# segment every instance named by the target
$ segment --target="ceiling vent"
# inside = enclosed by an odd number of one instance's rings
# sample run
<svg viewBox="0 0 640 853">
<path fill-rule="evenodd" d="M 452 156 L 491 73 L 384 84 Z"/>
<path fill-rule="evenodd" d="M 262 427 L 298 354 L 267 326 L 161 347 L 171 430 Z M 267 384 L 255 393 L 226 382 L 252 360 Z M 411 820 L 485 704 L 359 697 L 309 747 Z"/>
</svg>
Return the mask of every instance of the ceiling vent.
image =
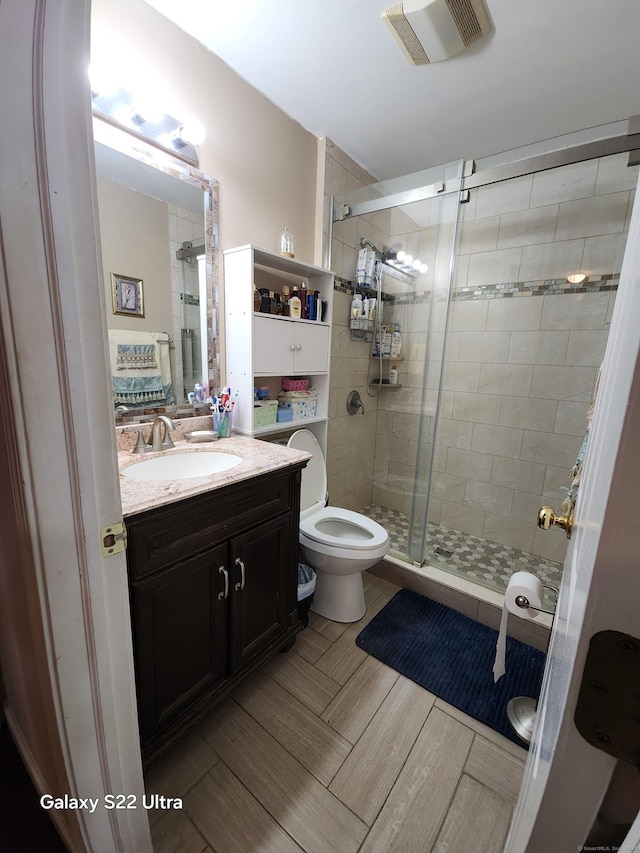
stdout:
<svg viewBox="0 0 640 853">
<path fill-rule="evenodd" d="M 487 34 L 492 29 L 488 14 L 482 0 L 416 0 L 406 0 L 382 12 L 382 17 L 410 63 L 418 65 L 442 61 L 460 52 Z"/>
</svg>

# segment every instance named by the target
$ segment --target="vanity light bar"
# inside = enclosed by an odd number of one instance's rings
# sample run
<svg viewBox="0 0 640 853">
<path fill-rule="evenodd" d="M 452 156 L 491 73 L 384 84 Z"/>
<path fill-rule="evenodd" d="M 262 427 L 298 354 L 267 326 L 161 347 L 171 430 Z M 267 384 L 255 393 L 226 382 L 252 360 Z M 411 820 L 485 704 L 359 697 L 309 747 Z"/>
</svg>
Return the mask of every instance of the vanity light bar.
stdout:
<svg viewBox="0 0 640 853">
<path fill-rule="evenodd" d="M 144 105 L 136 103 L 132 93 L 121 87 L 114 91 L 96 92 L 92 90 L 92 108 L 95 115 L 137 137 L 150 143 L 195 166 L 199 166 L 199 153 L 197 145 L 180 136 L 187 123 L 174 117 L 156 110 L 150 111 L 146 110 Z"/>
</svg>

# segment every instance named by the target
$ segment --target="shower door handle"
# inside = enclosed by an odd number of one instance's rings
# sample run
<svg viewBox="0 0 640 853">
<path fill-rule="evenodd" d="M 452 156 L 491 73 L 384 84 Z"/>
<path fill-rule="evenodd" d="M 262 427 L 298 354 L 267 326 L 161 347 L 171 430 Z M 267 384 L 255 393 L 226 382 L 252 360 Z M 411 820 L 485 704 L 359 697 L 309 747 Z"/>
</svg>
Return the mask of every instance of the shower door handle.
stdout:
<svg viewBox="0 0 640 853">
<path fill-rule="evenodd" d="M 544 506 L 539 509 L 537 523 L 540 528 L 546 530 L 555 525 L 565 530 L 567 538 L 570 539 L 573 525 L 573 512 L 573 506 L 567 516 L 558 516 L 550 506 Z"/>
</svg>

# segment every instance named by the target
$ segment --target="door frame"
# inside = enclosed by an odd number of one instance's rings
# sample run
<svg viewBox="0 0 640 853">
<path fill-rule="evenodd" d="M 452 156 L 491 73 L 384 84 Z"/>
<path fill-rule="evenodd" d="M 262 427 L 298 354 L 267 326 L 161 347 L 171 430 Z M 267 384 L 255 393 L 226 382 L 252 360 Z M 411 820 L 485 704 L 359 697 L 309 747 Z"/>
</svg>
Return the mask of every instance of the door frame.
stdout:
<svg viewBox="0 0 640 853">
<path fill-rule="evenodd" d="M 47 739 L 60 758 L 56 774 L 38 764 L 38 746 L 29 712 L 7 677 L 7 721 L 39 791 L 100 799 L 97 809 L 49 811 L 71 850 L 151 851 L 148 818 L 142 802 L 143 782 L 138 733 L 125 554 L 102 556 L 100 530 L 122 519 L 113 413 L 108 391 L 105 290 L 100 263 L 89 80 L 77 70 L 89 65 L 91 0 L 2 0 L 0 7 L 0 100 L 3 115 L 12 117 L 0 125 L 0 184 L 0 338 L 3 393 L 2 421 L 12 477 L 6 500 L 13 504 L 17 524 L 1 535 L 18 535 L 22 544 L 20 573 L 27 591 L 33 643 L 43 666 L 39 674 L 42 704 Z M 106 809 L 104 796 L 109 793 L 134 794 L 137 809 Z M 17 682 L 31 678 L 17 648 L 9 662 Z"/>
</svg>

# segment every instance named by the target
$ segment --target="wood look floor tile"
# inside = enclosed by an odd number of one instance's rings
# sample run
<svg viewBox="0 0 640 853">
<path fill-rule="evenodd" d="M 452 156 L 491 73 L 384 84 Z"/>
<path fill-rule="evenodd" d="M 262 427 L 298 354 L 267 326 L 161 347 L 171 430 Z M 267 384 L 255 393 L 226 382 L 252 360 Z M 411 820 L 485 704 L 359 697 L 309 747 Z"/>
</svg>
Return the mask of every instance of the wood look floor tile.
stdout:
<svg viewBox="0 0 640 853">
<path fill-rule="evenodd" d="M 380 592 L 386 594 L 390 599 L 402 588 L 396 584 L 381 577 L 372 574 L 368 571 L 363 572 L 363 583 L 365 591 L 365 598 L 370 586 Z"/>
<path fill-rule="evenodd" d="M 367 832 L 367 826 L 349 810 L 234 701 L 227 701 L 200 726 L 200 731 L 228 767 L 258 801 L 285 830 L 307 853 L 327 853 L 332 850 L 341 853 L 355 853 L 359 848 Z"/>
<path fill-rule="evenodd" d="M 320 714 L 326 707 L 340 689 L 341 686 L 298 655 L 290 652 L 277 655 L 265 664 L 263 668 L 271 677 L 316 714 Z"/>
<path fill-rule="evenodd" d="M 322 718 L 351 743 L 355 744 L 384 700 L 398 678 L 399 674 L 369 655 L 350 679 L 321 714 Z"/>
<path fill-rule="evenodd" d="M 372 824 L 385 801 L 435 701 L 435 696 L 404 677 L 400 676 L 332 782 L 330 790 L 368 824 Z"/>
<path fill-rule="evenodd" d="M 351 744 L 265 673 L 257 672 L 233 693 L 234 699 L 291 754 L 324 785 L 329 784 L 351 750 Z"/>
<path fill-rule="evenodd" d="M 472 731 L 437 709 L 433 707 L 399 776 L 361 849 L 363 853 L 389 853 L 393 851 L 431 851 L 453 797 L 473 739 Z M 475 846 L 466 849 L 475 851 Z"/>
<path fill-rule="evenodd" d="M 315 631 L 333 642 L 339 638 L 348 627 L 348 623 L 341 623 L 330 620 L 310 610 L 309 615 L 309 626 Z"/>
<path fill-rule="evenodd" d="M 161 817 L 150 823 L 151 836 L 154 853 L 193 853 L 203 853 L 209 849 L 209 845 L 185 812 L 177 810 L 171 810 L 162 813 Z"/>
<path fill-rule="evenodd" d="M 308 627 L 296 635 L 296 640 L 292 650 L 294 652 L 313 665 L 318 659 L 332 645 L 332 641 L 313 630 L 311 627 Z"/>
<path fill-rule="evenodd" d="M 216 853 L 301 853 L 301 849 L 233 774 L 223 762 L 219 762 L 188 794 L 184 804 L 186 812 Z M 176 847 L 173 851 L 182 853 L 182 849 Z"/>
<path fill-rule="evenodd" d="M 473 718 L 438 697 L 436 701 L 435 706 L 446 713 L 453 718 L 458 720 L 484 738 L 522 761 L 526 761 L 528 752 L 525 748 L 521 747 L 498 732 L 488 726 Z"/>
<path fill-rule="evenodd" d="M 481 783 L 508 800 L 515 802 L 518 796 L 524 771 L 524 762 L 479 735 L 476 735 L 465 768 L 465 772 Z"/>
<path fill-rule="evenodd" d="M 367 653 L 355 644 L 355 639 L 362 629 L 364 625 L 358 622 L 348 628 L 315 663 L 315 667 L 341 685 L 344 685 L 367 657 Z"/>
<path fill-rule="evenodd" d="M 181 738 L 179 742 L 150 766 L 145 773 L 145 789 L 147 793 L 156 793 L 170 797 L 182 797 L 216 762 L 219 758 L 197 731 L 192 731 Z"/>
<path fill-rule="evenodd" d="M 502 853 L 512 814 L 512 805 L 483 785 L 468 776 L 463 775 L 434 848 L 434 853 L 452 853 L 459 851 L 473 851 L 473 853 Z"/>
</svg>

